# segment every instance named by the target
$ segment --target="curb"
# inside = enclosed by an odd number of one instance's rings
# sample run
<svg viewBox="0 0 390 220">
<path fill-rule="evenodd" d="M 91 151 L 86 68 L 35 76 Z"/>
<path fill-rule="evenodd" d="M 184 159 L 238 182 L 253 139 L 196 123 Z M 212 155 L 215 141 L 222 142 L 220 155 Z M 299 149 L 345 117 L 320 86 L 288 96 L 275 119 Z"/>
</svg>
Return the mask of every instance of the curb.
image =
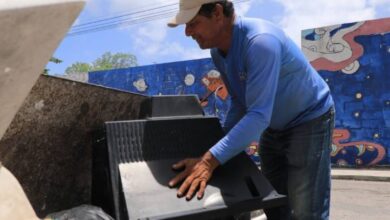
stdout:
<svg viewBox="0 0 390 220">
<path fill-rule="evenodd" d="M 390 182 L 390 177 L 378 176 L 366 176 L 348 175 L 332 175 L 331 177 L 332 179 L 345 180 L 349 180 L 366 181 L 373 181 L 386 182 Z"/>
</svg>

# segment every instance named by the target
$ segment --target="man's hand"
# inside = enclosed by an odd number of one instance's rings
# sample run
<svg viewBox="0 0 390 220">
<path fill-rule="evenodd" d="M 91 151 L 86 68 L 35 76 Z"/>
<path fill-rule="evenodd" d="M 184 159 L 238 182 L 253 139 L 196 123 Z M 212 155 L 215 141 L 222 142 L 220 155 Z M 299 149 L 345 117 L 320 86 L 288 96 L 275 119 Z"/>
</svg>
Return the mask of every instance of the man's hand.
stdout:
<svg viewBox="0 0 390 220">
<path fill-rule="evenodd" d="M 200 158 L 196 158 L 186 159 L 179 162 L 173 165 L 173 169 L 177 170 L 184 169 L 184 170 L 169 182 L 169 186 L 172 187 L 176 186 L 178 183 L 185 179 L 185 180 L 182 184 L 178 190 L 177 195 L 179 197 L 183 197 L 186 192 L 186 199 L 188 200 L 192 199 L 193 196 L 198 189 L 197 198 L 200 199 L 203 197 L 204 193 L 207 183 L 211 177 L 214 170 L 219 164 L 218 160 L 208 151 L 204 156 Z"/>
</svg>

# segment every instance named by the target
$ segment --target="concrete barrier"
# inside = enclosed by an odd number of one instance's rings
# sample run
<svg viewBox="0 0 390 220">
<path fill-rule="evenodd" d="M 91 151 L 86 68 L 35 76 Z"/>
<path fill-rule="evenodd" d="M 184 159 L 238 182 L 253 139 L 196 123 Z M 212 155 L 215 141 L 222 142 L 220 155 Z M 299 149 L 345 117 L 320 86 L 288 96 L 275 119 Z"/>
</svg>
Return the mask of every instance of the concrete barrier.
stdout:
<svg viewBox="0 0 390 220">
<path fill-rule="evenodd" d="M 0 42 L 0 138 L 1 138 L 14 116 L 36 81 L 55 50 L 84 5 L 84 1 L 80 0 L 12 0 L 12 1 L 0 1 L 0 27 L 1 29 Z"/>
</svg>

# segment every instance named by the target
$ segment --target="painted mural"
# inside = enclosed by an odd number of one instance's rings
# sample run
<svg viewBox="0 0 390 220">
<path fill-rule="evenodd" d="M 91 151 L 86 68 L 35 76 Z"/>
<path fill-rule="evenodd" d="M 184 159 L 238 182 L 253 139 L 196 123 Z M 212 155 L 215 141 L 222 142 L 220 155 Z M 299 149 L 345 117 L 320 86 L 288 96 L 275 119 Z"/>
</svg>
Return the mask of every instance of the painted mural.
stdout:
<svg viewBox="0 0 390 220">
<path fill-rule="evenodd" d="M 332 155 L 332 164 L 338 166 L 373 166 L 390 165 L 390 18 L 377 20 L 338 25 L 302 31 L 302 49 L 311 63 L 319 72 L 329 85 L 336 103 L 336 129 L 333 136 Z M 88 77 L 89 83 L 102 85 L 136 93 L 151 95 L 193 94 L 198 95 L 206 115 L 216 115 L 223 123 L 229 104 L 229 95 L 219 73 L 209 58 L 204 59 L 161 64 L 106 71 L 91 72 Z M 246 151 L 256 163 L 260 163 L 258 152 L 258 144 L 255 139 Z"/>
<path fill-rule="evenodd" d="M 227 90 L 224 85 L 219 72 L 215 70 L 215 67 L 210 59 L 194 60 L 136 67 L 116 70 L 90 72 L 88 78 L 89 83 L 101 85 L 126 91 L 148 95 L 164 95 L 187 94 L 196 94 L 199 98 L 206 114 L 218 116 L 223 121 L 229 104 Z"/>
<path fill-rule="evenodd" d="M 328 83 L 336 103 L 336 128 L 333 139 L 332 163 L 339 166 L 372 166 L 389 165 L 390 161 L 390 18 L 337 25 L 306 30 L 302 31 L 302 49 L 313 66 Z"/>
</svg>

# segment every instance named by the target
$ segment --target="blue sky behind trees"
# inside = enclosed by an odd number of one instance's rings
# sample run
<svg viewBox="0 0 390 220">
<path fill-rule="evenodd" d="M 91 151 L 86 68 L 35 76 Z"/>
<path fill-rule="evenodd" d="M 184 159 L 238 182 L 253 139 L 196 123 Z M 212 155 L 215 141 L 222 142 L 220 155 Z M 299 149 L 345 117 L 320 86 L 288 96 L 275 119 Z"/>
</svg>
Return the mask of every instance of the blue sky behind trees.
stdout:
<svg viewBox="0 0 390 220">
<path fill-rule="evenodd" d="M 120 52 L 133 54 L 137 57 L 139 65 L 145 65 L 209 57 L 209 50 L 199 50 L 196 42 L 184 36 L 184 27 L 168 28 L 165 24 L 178 8 L 178 0 L 87 0 L 87 4 L 67 36 L 63 40 L 53 55 L 62 60 L 60 64 L 49 63 L 50 74 L 63 74 L 68 66 L 76 62 L 83 62 L 90 63 L 107 51 L 114 53 Z M 281 26 L 296 43 L 300 45 L 300 38 L 301 30 L 311 28 L 343 23 L 390 17 L 390 0 L 234 0 L 237 13 L 244 16 L 262 18 Z M 98 31 L 95 29 L 107 29 Z"/>
</svg>

